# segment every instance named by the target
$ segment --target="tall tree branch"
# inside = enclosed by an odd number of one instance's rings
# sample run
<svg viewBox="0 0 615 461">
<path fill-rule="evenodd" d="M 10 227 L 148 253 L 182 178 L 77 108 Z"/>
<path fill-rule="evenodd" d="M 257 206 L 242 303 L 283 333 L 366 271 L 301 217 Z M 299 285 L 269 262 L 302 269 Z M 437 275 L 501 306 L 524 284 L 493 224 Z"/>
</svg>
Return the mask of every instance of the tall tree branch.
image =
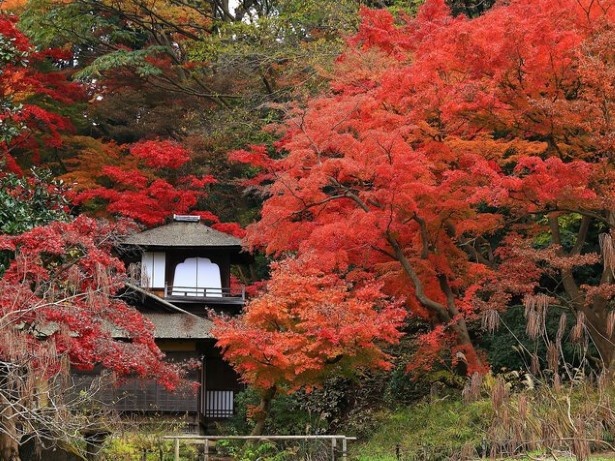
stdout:
<svg viewBox="0 0 615 461">
<path fill-rule="evenodd" d="M 387 240 L 393 249 L 394 251 L 395 257 L 400 263 L 404 271 L 411 280 L 415 290 L 415 295 L 421 304 L 435 313 L 440 321 L 447 324 L 451 319 L 451 318 L 446 307 L 440 303 L 428 297 L 425 292 L 423 285 L 418 275 L 405 255 L 399 243 L 391 231 L 387 231 L 385 235 Z"/>
</svg>

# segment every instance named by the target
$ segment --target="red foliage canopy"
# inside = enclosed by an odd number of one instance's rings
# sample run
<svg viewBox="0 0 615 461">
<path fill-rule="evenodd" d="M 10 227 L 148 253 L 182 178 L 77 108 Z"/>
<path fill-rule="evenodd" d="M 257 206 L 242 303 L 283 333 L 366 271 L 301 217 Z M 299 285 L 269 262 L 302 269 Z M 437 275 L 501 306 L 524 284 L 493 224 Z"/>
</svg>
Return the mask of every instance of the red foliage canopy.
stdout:
<svg viewBox="0 0 615 461">
<path fill-rule="evenodd" d="M 167 168 L 176 169 L 184 165 L 190 160 L 190 153 L 178 143 L 170 141 L 150 141 L 138 142 L 132 145 L 130 149 L 131 154 L 138 158 L 143 159 L 146 166 L 153 168 Z"/>
<path fill-rule="evenodd" d="M 288 121 L 277 149 L 288 154 L 283 159 L 266 161 L 263 149 L 234 154 L 236 160 L 254 162 L 273 182 L 259 222 L 248 228 L 248 244 L 279 258 L 297 254 L 304 263 L 334 277 L 351 282 L 355 291 L 369 281 L 380 280 L 383 294 L 405 299 L 408 310 L 438 326 L 421 342 L 420 363 L 441 359 L 446 346 L 452 349 L 451 359 L 467 361 L 468 372 L 485 370 L 486 364 L 476 351 L 466 322 L 505 308 L 513 295 L 530 300 L 553 289 L 539 286 L 541 274 L 559 275 L 572 311 L 586 316 L 594 342 L 606 337 L 600 352 L 606 367 L 613 359 L 613 327 L 606 331 L 607 303 L 614 290 L 600 289 L 599 305 L 589 301 L 571 269 L 596 262 L 598 242 L 588 242 L 588 236 L 602 234 L 609 243 L 615 235 L 614 142 L 612 116 L 615 105 L 615 61 L 612 54 L 614 9 L 602 2 L 569 0 L 513 0 L 476 19 L 452 18 L 442 0 L 428 1 L 416 18 L 396 22 L 388 12 L 364 10 L 362 26 L 337 64 L 331 95 L 315 99 Z M 612 256 L 604 253 L 605 267 L 599 286 L 613 287 Z M 565 247 L 562 232 L 572 235 L 572 245 Z M 274 272 L 273 282 L 282 275 L 285 269 Z M 546 242 L 546 248 L 537 248 L 537 241 Z"/>
<path fill-rule="evenodd" d="M 0 235 L 0 250 L 13 251 L 14 257 L 0 280 L 0 354 L 4 360 L 17 362 L 34 361 L 34 368 L 40 374 L 54 374 L 60 371 L 67 357 L 76 368 L 89 369 L 100 365 L 120 375 L 135 374 L 139 376 L 155 378 L 171 389 L 179 380 L 177 370 L 162 361 L 162 354 L 154 343 L 153 328 L 138 312 L 114 296 L 124 285 L 124 265 L 109 253 L 117 237 L 127 230 L 120 224 L 112 225 L 81 216 L 72 222 L 57 222 L 36 228 L 17 236 Z"/>
<path fill-rule="evenodd" d="M 131 218 L 148 226 L 158 225 L 174 214 L 195 213 L 214 223 L 218 223 L 218 218 L 211 213 L 204 211 L 192 211 L 198 208 L 199 199 L 207 195 L 207 185 L 214 183 L 215 179 L 209 175 L 201 177 L 183 173 L 181 169 L 190 159 L 190 152 L 177 143 L 165 140 L 151 140 L 138 142 L 128 147 L 128 151 L 118 148 L 109 154 L 108 163 L 98 171 L 89 172 L 96 182 L 86 181 L 86 188 L 77 188 L 70 198 L 77 204 L 87 204 L 103 200 L 106 213 Z M 78 178 L 83 175 L 82 171 L 76 170 L 65 177 L 70 180 Z M 87 164 L 82 163 L 78 168 L 87 170 Z"/>
</svg>

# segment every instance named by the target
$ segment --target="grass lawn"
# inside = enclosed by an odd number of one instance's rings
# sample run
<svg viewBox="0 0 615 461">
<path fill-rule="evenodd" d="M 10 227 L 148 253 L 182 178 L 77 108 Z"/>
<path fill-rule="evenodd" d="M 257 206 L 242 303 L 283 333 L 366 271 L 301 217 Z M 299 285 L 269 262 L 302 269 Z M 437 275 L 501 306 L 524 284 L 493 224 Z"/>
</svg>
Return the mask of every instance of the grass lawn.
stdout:
<svg viewBox="0 0 615 461">
<path fill-rule="evenodd" d="M 503 424 L 494 413 L 491 401 L 487 399 L 466 403 L 452 399 L 444 399 L 434 402 L 426 402 L 394 411 L 385 411 L 375 415 L 372 422 L 373 430 L 362 438 L 349 444 L 350 460 L 359 461 L 430 461 L 491 459 L 489 455 L 491 451 L 490 441 L 494 436 L 494 430 Z M 563 445 L 561 450 L 553 450 L 552 454 L 546 449 L 539 448 L 524 454 L 505 457 L 505 450 L 497 459 L 503 460 L 540 461 L 577 461 L 567 445 Z M 589 460 L 594 461 L 615 461 L 615 451 L 592 455 Z M 609 450 L 609 445 L 612 441 L 609 435 L 603 442 L 604 448 Z M 534 443 L 540 445 L 540 434 L 532 433 Z M 499 441 L 500 445 L 496 445 L 497 453 L 502 453 L 506 446 Z M 542 417 L 551 415 L 538 414 L 532 417 L 535 424 Z"/>
</svg>

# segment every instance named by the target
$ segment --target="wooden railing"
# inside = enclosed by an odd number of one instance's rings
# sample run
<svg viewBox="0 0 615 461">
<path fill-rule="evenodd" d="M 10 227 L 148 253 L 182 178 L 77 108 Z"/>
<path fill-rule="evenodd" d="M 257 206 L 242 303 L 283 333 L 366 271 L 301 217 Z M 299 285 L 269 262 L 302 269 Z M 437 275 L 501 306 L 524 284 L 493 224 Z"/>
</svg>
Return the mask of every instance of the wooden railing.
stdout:
<svg viewBox="0 0 615 461">
<path fill-rule="evenodd" d="M 223 287 L 191 287 L 185 286 L 165 285 L 164 296 L 166 298 L 183 297 L 206 298 L 215 298 L 232 299 L 245 300 L 245 287 L 242 286 L 240 290 Z"/>
<path fill-rule="evenodd" d="M 295 440 L 302 441 L 313 440 L 330 441 L 330 456 L 326 458 L 333 460 L 340 459 L 344 461 L 348 460 L 348 441 L 356 440 L 356 437 L 349 437 L 342 435 L 305 435 L 275 436 L 271 435 L 255 436 L 204 436 L 182 435 L 164 436 L 163 440 L 172 440 L 174 443 L 174 461 L 180 461 L 180 443 L 204 445 L 203 456 L 204 461 L 210 461 L 211 450 L 216 441 L 223 440 L 241 440 L 274 441 Z"/>
</svg>

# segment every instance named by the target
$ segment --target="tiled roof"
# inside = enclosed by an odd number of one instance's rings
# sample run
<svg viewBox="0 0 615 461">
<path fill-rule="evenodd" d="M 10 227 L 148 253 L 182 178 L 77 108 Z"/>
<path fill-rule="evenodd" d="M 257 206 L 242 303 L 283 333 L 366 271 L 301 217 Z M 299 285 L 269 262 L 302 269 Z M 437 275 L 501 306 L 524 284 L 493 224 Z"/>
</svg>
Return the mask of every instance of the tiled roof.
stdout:
<svg viewBox="0 0 615 461">
<path fill-rule="evenodd" d="M 135 234 L 127 238 L 124 243 L 128 245 L 145 246 L 176 247 L 240 247 L 241 243 L 240 239 L 230 235 L 211 228 L 199 222 L 183 222 L 173 221 L 171 223 Z"/>
<path fill-rule="evenodd" d="M 197 317 L 191 315 L 178 313 L 160 313 L 144 312 L 143 315 L 154 324 L 155 330 L 155 337 L 158 339 L 179 339 L 183 338 L 196 339 L 212 338 L 211 331 L 213 325 L 211 321 L 205 318 Z"/>
<path fill-rule="evenodd" d="M 164 313 L 142 312 L 143 317 L 147 318 L 154 326 L 154 335 L 156 339 L 205 339 L 213 337 L 211 333 L 213 323 L 211 320 L 186 313 Z M 42 325 L 37 325 L 37 331 L 42 335 L 50 335 L 58 330 L 58 326 L 56 322 L 52 322 Z M 126 331 L 108 322 L 102 322 L 111 333 L 114 338 L 128 338 Z M 20 324 L 16 328 L 23 328 Z"/>
</svg>

